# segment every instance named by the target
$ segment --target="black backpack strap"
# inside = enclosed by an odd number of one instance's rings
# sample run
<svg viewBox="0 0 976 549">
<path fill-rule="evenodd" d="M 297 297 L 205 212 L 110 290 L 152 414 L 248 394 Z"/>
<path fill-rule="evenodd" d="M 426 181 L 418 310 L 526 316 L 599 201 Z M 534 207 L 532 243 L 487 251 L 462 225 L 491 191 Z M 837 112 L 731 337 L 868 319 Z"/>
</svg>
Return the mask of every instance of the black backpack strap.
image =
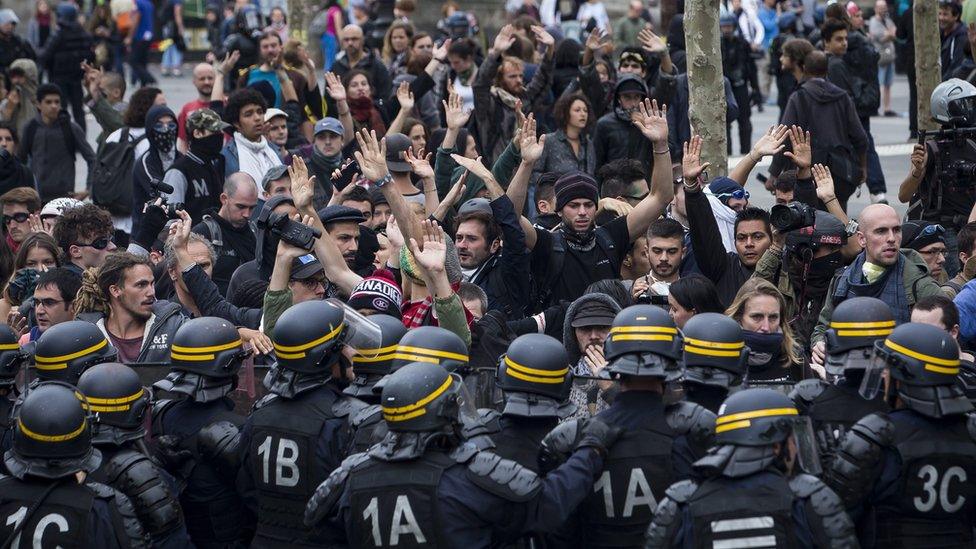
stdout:
<svg viewBox="0 0 976 549">
<path fill-rule="evenodd" d="M 221 255 L 224 245 L 222 238 L 222 231 L 218 223 L 213 219 L 211 215 L 208 214 L 203 216 L 202 220 L 207 228 L 211 238 L 211 243 L 215 250 L 217 256 Z"/>
<path fill-rule="evenodd" d="M 22 150 L 28 151 L 24 154 L 25 158 L 30 151 L 39 126 L 39 122 L 36 118 L 32 118 L 26 125 L 22 136 L 21 143 Z"/>
</svg>

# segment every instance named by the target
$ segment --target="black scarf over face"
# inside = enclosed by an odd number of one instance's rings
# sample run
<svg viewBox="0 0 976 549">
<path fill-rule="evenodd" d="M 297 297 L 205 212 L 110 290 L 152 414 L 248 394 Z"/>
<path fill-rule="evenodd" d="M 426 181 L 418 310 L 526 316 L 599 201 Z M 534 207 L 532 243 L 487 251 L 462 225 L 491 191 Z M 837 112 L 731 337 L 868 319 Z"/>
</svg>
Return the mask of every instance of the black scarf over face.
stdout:
<svg viewBox="0 0 976 549">
<path fill-rule="evenodd" d="M 824 256 L 814 258 L 808 262 L 804 262 L 796 254 L 788 253 L 786 258 L 790 280 L 794 287 L 797 298 L 803 298 L 819 297 L 825 294 L 836 271 L 843 266 L 842 253 L 838 250 Z"/>
</svg>

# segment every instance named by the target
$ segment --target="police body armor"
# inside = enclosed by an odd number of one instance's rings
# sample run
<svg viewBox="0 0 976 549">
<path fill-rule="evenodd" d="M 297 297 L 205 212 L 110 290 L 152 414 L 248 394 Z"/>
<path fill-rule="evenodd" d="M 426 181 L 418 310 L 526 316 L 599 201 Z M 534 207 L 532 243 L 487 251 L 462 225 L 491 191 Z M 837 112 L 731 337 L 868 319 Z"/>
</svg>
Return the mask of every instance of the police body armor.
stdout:
<svg viewBox="0 0 976 549">
<path fill-rule="evenodd" d="M 0 455 L 10 449 L 12 443 L 13 423 L 13 412 L 16 401 L 10 398 L 13 394 L 5 396 L 0 395 Z"/>
<path fill-rule="evenodd" d="M 898 411 L 889 415 L 895 429 L 894 445 L 901 458 L 900 489 L 897 494 L 876 504 L 876 533 L 878 547 L 975 547 L 972 518 L 976 508 L 976 418 L 962 416 L 919 420 L 919 416 L 910 411 Z"/>
<path fill-rule="evenodd" d="M 317 465 L 315 456 L 324 421 L 347 417 L 363 404 L 353 399 L 336 394 L 331 388 L 323 386 L 300 394 L 291 399 L 269 395 L 257 403 L 251 415 L 252 437 L 248 451 L 251 465 L 259 470 L 251 471 L 258 492 L 257 537 L 274 540 L 289 545 L 300 543 L 308 532 L 302 522 L 305 506 L 315 489 L 331 472 Z"/>
<path fill-rule="evenodd" d="M 379 404 L 367 406 L 350 416 L 350 426 L 352 430 L 352 438 L 349 451 L 350 455 L 364 452 L 374 444 L 380 440 L 379 432 L 385 434 L 386 429 L 377 429 L 383 424 L 382 409 Z"/>
<path fill-rule="evenodd" d="M 153 540 L 157 541 L 181 526 L 183 522 L 182 511 L 171 490 L 155 463 L 144 453 L 131 448 L 120 449 L 112 455 L 111 448 L 102 447 L 103 461 L 99 468 L 91 474 L 92 480 L 108 485 L 125 494 L 130 500 L 143 527 Z"/>
<path fill-rule="evenodd" d="M 696 547 L 797 547 L 792 516 L 794 494 L 787 479 L 778 473 L 763 472 L 760 478 L 747 477 L 753 482 L 743 482 L 743 478 L 714 477 L 705 481 L 688 501 Z M 743 545 L 751 539 L 754 545 Z"/>
<path fill-rule="evenodd" d="M 818 380 L 811 379 L 802 381 L 796 385 L 790 396 L 802 414 L 811 418 L 822 463 L 828 463 L 852 426 L 865 416 L 874 413 L 887 411 L 887 406 L 881 398 L 866 400 L 859 395 L 857 387 L 845 385 L 834 385 Z"/>
<path fill-rule="evenodd" d="M 493 452 L 502 457 L 516 462 L 526 468 L 538 473 L 540 469 L 538 459 L 541 443 L 545 436 L 558 425 L 559 417 L 517 417 L 506 416 L 495 411 L 481 409 L 479 413 L 491 439 L 494 444 Z"/>
</svg>

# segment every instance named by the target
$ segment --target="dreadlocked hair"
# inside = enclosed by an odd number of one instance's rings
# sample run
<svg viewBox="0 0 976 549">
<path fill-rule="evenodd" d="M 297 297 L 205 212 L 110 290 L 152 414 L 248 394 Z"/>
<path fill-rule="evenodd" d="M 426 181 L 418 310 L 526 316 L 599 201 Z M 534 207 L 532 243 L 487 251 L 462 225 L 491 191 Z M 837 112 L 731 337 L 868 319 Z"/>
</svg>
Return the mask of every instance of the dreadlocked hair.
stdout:
<svg viewBox="0 0 976 549">
<path fill-rule="evenodd" d="M 148 259 L 124 251 L 108 254 L 102 266 L 98 269 L 90 268 L 84 272 L 82 284 L 74 304 L 76 314 L 88 312 L 98 312 L 108 315 L 110 308 L 110 287 L 121 285 L 125 276 L 126 271 L 138 265 L 145 265 L 151 268 L 151 264 Z"/>
</svg>

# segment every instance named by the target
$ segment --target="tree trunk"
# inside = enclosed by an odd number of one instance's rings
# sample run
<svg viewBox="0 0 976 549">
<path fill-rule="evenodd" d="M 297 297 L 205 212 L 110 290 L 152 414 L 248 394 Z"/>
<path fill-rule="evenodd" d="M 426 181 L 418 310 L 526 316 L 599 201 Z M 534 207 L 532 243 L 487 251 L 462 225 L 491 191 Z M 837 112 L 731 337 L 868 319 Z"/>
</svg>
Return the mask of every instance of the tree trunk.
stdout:
<svg viewBox="0 0 976 549">
<path fill-rule="evenodd" d="M 289 33 L 290 37 L 299 40 L 308 47 L 308 28 L 314 11 L 309 0 L 288 0 L 288 19 Z M 309 51 L 320 49 L 313 47 L 309 47 Z"/>
<path fill-rule="evenodd" d="M 726 128 L 726 104 L 719 31 L 719 0 L 687 0 L 684 19 L 689 90 L 689 114 L 692 131 L 703 137 L 702 161 L 711 163 L 712 175 L 727 175 Z"/>
<path fill-rule="evenodd" d="M 941 43 L 938 23 L 937 0 L 915 0 L 913 9 L 917 96 L 917 122 L 919 130 L 937 130 L 938 124 L 931 119 L 930 102 L 932 92 L 942 81 L 941 76 L 940 55 Z"/>
</svg>

